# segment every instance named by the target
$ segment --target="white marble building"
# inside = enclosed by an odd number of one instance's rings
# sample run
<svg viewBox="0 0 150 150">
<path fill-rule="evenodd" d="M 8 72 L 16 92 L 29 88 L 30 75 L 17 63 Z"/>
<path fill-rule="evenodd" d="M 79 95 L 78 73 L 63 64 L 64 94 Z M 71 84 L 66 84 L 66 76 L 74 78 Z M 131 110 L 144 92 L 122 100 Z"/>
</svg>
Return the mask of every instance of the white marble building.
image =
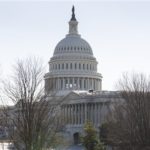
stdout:
<svg viewBox="0 0 150 150">
<path fill-rule="evenodd" d="M 75 17 L 74 10 L 74 6 L 72 9 L 72 16 L 69 22 L 69 32 L 64 39 L 61 40 L 56 46 L 52 57 L 49 62 L 49 72 L 45 76 L 45 92 L 51 96 L 56 95 L 65 99 L 62 105 L 62 113 L 65 117 L 67 123 L 65 131 L 69 139 L 76 144 L 78 141 L 78 135 L 83 133 L 83 127 L 86 121 L 92 121 L 94 125 L 98 128 L 104 121 L 106 115 L 110 109 L 111 105 L 115 100 L 120 98 L 117 92 L 112 92 L 102 91 L 102 74 L 97 72 L 97 67 L 98 63 L 96 59 L 93 54 L 92 49 L 88 42 L 84 40 L 78 32 L 78 22 Z"/>
</svg>

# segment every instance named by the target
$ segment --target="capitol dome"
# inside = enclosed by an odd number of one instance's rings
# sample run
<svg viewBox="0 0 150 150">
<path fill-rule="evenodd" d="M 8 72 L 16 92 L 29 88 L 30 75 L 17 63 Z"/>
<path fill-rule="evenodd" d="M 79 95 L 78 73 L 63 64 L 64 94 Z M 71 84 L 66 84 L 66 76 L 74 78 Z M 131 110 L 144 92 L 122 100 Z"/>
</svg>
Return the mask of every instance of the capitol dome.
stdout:
<svg viewBox="0 0 150 150">
<path fill-rule="evenodd" d="M 88 42 L 82 38 L 80 34 L 78 34 L 78 23 L 75 17 L 74 8 L 73 6 L 71 19 L 69 22 L 69 32 L 64 39 L 61 40 L 56 46 L 54 50 L 53 56 L 51 58 L 49 62 L 49 71 L 45 76 L 45 88 L 48 93 L 53 91 L 55 92 L 64 91 L 81 90 L 83 91 L 91 89 L 100 91 L 101 89 L 102 76 L 101 74 L 97 72 L 97 65 L 98 63 L 96 59 L 93 54 L 92 49 Z"/>
<path fill-rule="evenodd" d="M 60 55 L 68 53 L 75 53 L 84 54 L 93 55 L 93 53 L 91 47 L 88 42 L 81 38 L 80 35 L 69 34 L 57 44 L 55 48 L 54 55 Z"/>
</svg>

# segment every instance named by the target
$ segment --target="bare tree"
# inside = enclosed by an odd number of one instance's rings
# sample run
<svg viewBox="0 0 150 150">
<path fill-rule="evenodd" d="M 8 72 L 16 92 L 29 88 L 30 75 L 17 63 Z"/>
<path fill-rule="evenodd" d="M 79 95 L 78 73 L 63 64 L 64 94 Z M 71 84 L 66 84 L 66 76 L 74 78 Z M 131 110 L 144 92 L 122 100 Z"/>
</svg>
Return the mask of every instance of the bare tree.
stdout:
<svg viewBox="0 0 150 150">
<path fill-rule="evenodd" d="M 122 99 L 120 100 L 119 104 L 115 106 L 113 111 L 111 115 L 109 117 L 107 126 L 108 128 L 108 137 L 107 141 L 110 141 L 108 142 L 117 146 L 119 150 L 150 150 L 150 80 L 147 78 L 142 74 L 134 74 L 131 76 L 127 75 L 129 74 L 124 74 L 122 79 L 120 80 L 118 85 Z"/>
<path fill-rule="evenodd" d="M 5 120 L 9 129 L 9 134 L 11 139 L 15 146 L 19 150 L 23 149 L 26 150 L 42 150 L 51 147 L 55 144 L 56 140 L 56 133 L 61 127 L 59 119 L 59 106 L 60 102 L 52 100 L 47 100 L 47 95 L 44 94 L 43 82 L 44 70 L 43 66 L 41 62 L 38 58 L 29 58 L 25 60 L 18 60 L 17 64 L 14 67 L 14 73 L 10 81 L 4 84 L 5 93 L 14 104 L 14 108 L 10 111 L 9 106 L 4 108 Z"/>
</svg>

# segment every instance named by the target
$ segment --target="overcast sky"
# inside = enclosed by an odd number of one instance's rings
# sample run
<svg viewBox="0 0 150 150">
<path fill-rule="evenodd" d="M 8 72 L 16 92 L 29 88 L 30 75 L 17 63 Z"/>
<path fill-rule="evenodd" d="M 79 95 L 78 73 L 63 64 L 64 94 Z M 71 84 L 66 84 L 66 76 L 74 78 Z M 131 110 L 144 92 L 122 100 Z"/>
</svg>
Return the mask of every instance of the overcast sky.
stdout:
<svg viewBox="0 0 150 150">
<path fill-rule="evenodd" d="M 32 55 L 41 57 L 47 66 L 47 72 L 48 70 L 48 62 L 53 53 L 55 46 L 68 32 L 68 22 L 71 16 L 71 10 L 73 3 L 75 6 L 75 11 L 76 17 L 79 23 L 78 30 L 82 37 L 88 41 L 92 48 L 93 52 L 99 63 L 98 66 L 98 70 L 103 76 L 103 90 L 115 90 L 115 84 L 120 77 L 122 73 L 128 71 L 142 72 L 146 74 L 150 74 L 150 1 L 141 1 L 97 1 L 93 2 L 79 1 L 73 2 L 75 1 L 54 1 L 24 1 L 20 2 L 10 0 L 12 1 L 0 1 L 0 73 L 1 71 L 0 77 L 2 78 L 10 73 L 11 67 L 15 62 L 17 58 L 24 58 Z"/>
</svg>

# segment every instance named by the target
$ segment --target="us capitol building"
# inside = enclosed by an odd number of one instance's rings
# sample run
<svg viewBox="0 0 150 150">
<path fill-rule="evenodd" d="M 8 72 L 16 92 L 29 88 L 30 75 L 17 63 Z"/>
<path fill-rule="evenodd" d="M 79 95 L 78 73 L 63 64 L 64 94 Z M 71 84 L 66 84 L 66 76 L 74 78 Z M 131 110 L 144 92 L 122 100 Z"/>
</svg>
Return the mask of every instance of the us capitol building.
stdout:
<svg viewBox="0 0 150 150">
<path fill-rule="evenodd" d="M 49 72 L 45 74 L 45 92 L 51 96 L 55 95 L 55 97 L 63 97 L 65 100 L 61 107 L 62 113 L 65 117 L 67 124 L 65 128 L 65 133 L 66 137 L 76 144 L 79 142 L 78 139 L 79 135 L 83 133 L 83 127 L 86 121 L 91 121 L 96 128 L 98 129 L 105 120 L 107 114 L 111 108 L 114 101 L 119 98 L 117 92 L 109 91 L 102 91 L 102 74 L 97 72 L 97 67 L 98 63 L 95 57 L 94 57 L 92 49 L 88 42 L 82 38 L 78 31 L 78 22 L 76 19 L 74 11 L 74 6 L 72 9 L 72 16 L 69 22 L 69 32 L 64 39 L 61 40 L 56 46 L 52 57 L 49 62 Z"/>
</svg>

